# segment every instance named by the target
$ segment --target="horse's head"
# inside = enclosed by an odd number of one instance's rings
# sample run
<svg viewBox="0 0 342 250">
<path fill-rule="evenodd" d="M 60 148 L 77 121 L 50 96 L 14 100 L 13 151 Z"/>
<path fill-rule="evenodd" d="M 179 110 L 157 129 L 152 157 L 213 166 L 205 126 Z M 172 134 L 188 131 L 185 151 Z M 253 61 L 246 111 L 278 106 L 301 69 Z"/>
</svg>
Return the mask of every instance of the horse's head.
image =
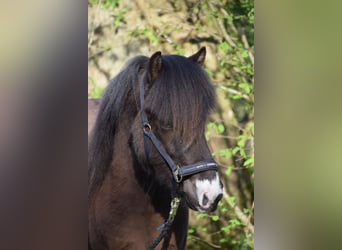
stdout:
<svg viewBox="0 0 342 250">
<path fill-rule="evenodd" d="M 183 194 L 189 207 L 197 211 L 208 212 L 215 210 L 219 201 L 222 197 L 222 185 L 217 171 L 216 164 L 213 160 L 204 135 L 206 122 L 210 111 L 215 105 L 215 91 L 202 67 L 205 57 L 206 51 L 204 47 L 195 54 L 187 58 L 182 56 L 168 55 L 162 57 L 160 52 L 155 53 L 147 62 L 138 81 L 141 88 L 136 88 L 136 98 L 142 107 L 135 118 L 132 128 L 133 143 L 135 152 L 140 162 L 146 167 L 146 171 L 158 182 L 162 185 L 172 188 L 171 180 L 174 177 L 169 169 L 172 164 L 180 168 L 194 164 L 190 174 L 181 178 L 178 191 Z M 152 132 L 157 141 L 157 143 L 143 133 L 144 122 L 146 132 Z M 209 162 L 214 168 L 203 169 L 203 162 Z M 171 158 L 171 164 L 166 159 L 161 150 Z M 195 171 L 201 167 L 203 171 Z"/>
</svg>

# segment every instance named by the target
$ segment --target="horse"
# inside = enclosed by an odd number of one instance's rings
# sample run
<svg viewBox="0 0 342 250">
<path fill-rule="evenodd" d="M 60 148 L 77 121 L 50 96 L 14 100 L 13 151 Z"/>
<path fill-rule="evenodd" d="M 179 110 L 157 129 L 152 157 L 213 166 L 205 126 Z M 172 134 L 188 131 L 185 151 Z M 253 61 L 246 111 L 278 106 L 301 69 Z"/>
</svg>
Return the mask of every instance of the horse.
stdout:
<svg viewBox="0 0 342 250">
<path fill-rule="evenodd" d="M 210 113 L 215 107 L 216 101 L 215 90 L 203 68 L 206 52 L 203 46 L 198 52 L 188 57 L 177 55 L 163 55 L 158 51 L 150 57 L 137 56 L 130 60 L 122 70 L 107 86 L 101 101 L 88 100 L 89 114 L 88 123 L 90 127 L 88 146 L 88 249 L 96 250 L 113 249 L 147 249 L 161 233 L 156 228 L 171 217 L 164 234 L 162 244 L 155 244 L 156 249 L 185 249 L 188 225 L 189 209 L 207 213 L 215 210 L 223 192 L 223 186 L 218 173 L 218 166 L 211 156 L 204 134 L 206 123 Z M 173 208 L 174 197 L 178 197 L 176 213 Z"/>
</svg>

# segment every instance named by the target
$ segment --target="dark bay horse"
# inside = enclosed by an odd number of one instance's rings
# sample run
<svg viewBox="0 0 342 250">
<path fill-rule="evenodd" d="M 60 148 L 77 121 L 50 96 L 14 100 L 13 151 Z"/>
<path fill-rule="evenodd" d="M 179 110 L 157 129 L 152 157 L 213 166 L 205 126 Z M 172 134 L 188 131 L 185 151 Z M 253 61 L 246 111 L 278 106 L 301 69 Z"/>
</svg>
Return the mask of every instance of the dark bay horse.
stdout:
<svg viewBox="0 0 342 250">
<path fill-rule="evenodd" d="M 101 101 L 89 101 L 89 118 L 88 125 L 92 128 L 89 134 L 88 155 L 89 186 L 88 195 L 89 202 L 88 211 L 89 222 L 88 235 L 88 247 L 93 250 L 112 249 L 147 249 L 159 234 L 156 228 L 168 219 L 172 194 L 180 197 L 179 208 L 169 232 L 156 249 L 185 249 L 188 223 L 188 208 L 203 212 L 210 212 L 215 210 L 222 195 L 222 184 L 219 178 L 216 164 L 213 160 L 204 136 L 205 126 L 209 113 L 215 107 L 215 93 L 206 73 L 202 68 L 207 50 L 203 48 L 190 57 L 174 55 L 162 55 L 158 51 L 150 57 L 138 56 L 129 61 L 124 69 L 109 84 Z"/>
</svg>

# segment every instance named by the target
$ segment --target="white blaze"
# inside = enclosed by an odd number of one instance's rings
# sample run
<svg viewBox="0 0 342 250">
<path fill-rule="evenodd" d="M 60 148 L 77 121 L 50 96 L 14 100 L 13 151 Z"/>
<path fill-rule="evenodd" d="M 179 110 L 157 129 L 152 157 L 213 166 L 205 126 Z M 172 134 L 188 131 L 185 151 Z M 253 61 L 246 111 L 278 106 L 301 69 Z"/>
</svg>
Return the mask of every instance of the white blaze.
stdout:
<svg viewBox="0 0 342 250">
<path fill-rule="evenodd" d="M 196 190 L 197 198 L 201 207 L 204 208 L 209 208 L 211 204 L 213 204 L 215 200 L 218 196 L 219 195 L 223 193 L 223 190 L 220 184 L 218 173 L 217 172 L 215 178 L 210 180 L 206 179 L 202 180 L 196 180 Z M 203 204 L 203 199 L 204 195 L 207 197 L 208 201 L 206 204 Z M 200 207 L 199 209 L 198 207 L 199 211 L 203 211 Z"/>
</svg>

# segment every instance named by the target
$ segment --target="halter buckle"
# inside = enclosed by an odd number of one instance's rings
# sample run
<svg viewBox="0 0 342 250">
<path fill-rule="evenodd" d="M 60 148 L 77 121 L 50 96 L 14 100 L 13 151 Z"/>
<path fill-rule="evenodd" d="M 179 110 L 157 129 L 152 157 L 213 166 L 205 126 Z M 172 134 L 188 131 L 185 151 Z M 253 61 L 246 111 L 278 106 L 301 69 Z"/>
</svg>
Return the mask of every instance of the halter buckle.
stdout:
<svg viewBox="0 0 342 250">
<path fill-rule="evenodd" d="M 179 165 L 176 165 L 176 169 L 173 171 L 173 175 L 176 182 L 179 183 L 182 181 L 183 177 L 184 176 L 180 175 L 179 171 L 180 169 Z"/>
</svg>

